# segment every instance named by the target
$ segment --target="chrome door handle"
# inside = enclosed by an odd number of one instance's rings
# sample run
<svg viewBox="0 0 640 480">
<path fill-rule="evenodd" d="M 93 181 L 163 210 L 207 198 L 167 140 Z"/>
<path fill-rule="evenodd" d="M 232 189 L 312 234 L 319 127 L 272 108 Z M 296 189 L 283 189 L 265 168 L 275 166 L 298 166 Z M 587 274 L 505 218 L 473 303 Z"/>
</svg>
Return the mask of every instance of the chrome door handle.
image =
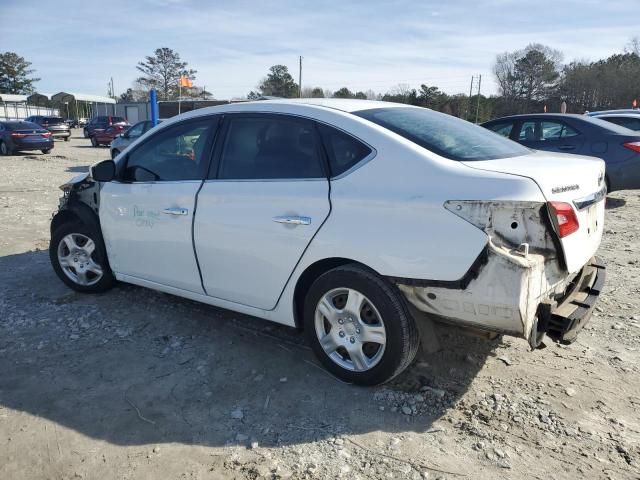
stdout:
<svg viewBox="0 0 640 480">
<path fill-rule="evenodd" d="M 273 217 L 273 221 L 279 223 L 293 225 L 311 225 L 311 218 L 306 216 L 277 216 Z"/>
<path fill-rule="evenodd" d="M 188 213 L 188 209 L 176 207 L 174 208 L 167 208 L 163 210 L 164 215 L 165 214 L 174 215 L 187 215 Z"/>
</svg>

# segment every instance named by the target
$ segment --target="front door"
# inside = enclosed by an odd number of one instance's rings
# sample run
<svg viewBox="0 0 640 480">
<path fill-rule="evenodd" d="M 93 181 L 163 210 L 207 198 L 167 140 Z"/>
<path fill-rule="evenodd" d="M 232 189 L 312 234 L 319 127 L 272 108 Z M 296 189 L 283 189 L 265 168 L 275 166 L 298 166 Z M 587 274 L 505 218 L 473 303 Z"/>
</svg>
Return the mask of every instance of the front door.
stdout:
<svg viewBox="0 0 640 480">
<path fill-rule="evenodd" d="M 329 184 L 323 162 L 323 156 L 318 134 L 313 122 L 301 118 L 277 114 L 237 114 L 225 116 L 224 140 L 218 143 L 214 167 L 198 196 L 198 210 L 194 225 L 194 240 L 201 269 L 204 287 L 208 295 L 229 301 L 267 310 L 274 308 L 282 291 L 295 267 L 313 237 L 329 214 Z"/>
<path fill-rule="evenodd" d="M 217 124 L 217 118 L 210 117 L 180 123 L 174 126 L 161 129 L 127 155 L 118 166 L 118 180 L 106 183 L 100 192 L 100 218 L 111 268 L 115 273 L 198 293 L 203 293 L 192 241 L 192 226 L 196 197 L 209 162 L 212 137 Z"/>
</svg>

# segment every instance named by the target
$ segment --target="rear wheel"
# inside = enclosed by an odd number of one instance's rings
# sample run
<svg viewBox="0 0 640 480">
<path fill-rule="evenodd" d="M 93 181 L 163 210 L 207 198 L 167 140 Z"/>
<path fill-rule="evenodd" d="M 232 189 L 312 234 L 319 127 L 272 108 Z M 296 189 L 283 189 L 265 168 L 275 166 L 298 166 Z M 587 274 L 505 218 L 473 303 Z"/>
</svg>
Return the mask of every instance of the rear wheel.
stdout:
<svg viewBox="0 0 640 480">
<path fill-rule="evenodd" d="M 350 264 L 333 269 L 319 277 L 310 288 L 305 301 L 304 318 L 306 334 L 316 355 L 326 368 L 336 376 L 346 381 L 363 385 L 375 385 L 388 381 L 400 373 L 413 361 L 419 345 L 419 332 L 402 296 L 396 288 L 374 272 L 356 264 Z"/>
<path fill-rule="evenodd" d="M 43 149 L 40 151 L 44 154 L 49 154 L 51 151 L 51 149 Z"/>
<path fill-rule="evenodd" d="M 88 138 L 89 136 L 89 134 L 86 128 L 83 129 L 83 134 L 84 138 Z"/>
<path fill-rule="evenodd" d="M 68 137 L 67 135 L 64 139 L 65 143 L 66 142 L 70 141 L 70 134 Z"/>
<path fill-rule="evenodd" d="M 93 137 L 92 135 L 91 139 L 91 143 L 93 147 L 98 147 L 99 145 L 94 135 Z"/>
<path fill-rule="evenodd" d="M 12 151 L 5 142 L 1 141 L 0 142 L 0 154 L 4 156 L 7 156 L 12 154 L 13 153 Z"/>
<path fill-rule="evenodd" d="M 109 266 L 104 245 L 101 234 L 88 227 L 84 223 L 75 222 L 61 225 L 53 232 L 49 250 L 50 260 L 57 275 L 67 286 L 79 292 L 88 293 L 96 293 L 108 290 L 115 284 L 115 279 Z"/>
</svg>

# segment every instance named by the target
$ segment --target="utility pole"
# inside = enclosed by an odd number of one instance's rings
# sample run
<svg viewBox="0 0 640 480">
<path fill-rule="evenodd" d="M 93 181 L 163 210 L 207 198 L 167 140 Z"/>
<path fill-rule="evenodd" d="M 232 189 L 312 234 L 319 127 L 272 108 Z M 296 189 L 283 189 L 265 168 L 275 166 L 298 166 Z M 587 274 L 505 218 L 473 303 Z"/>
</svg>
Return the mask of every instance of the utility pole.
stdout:
<svg viewBox="0 0 640 480">
<path fill-rule="evenodd" d="M 471 110 L 471 97 L 473 88 L 474 80 L 475 76 L 472 76 L 471 79 L 469 95 L 467 103 L 465 115 L 465 119 L 469 119 L 471 113 L 470 108 Z"/>
<path fill-rule="evenodd" d="M 477 125 L 478 121 L 479 114 L 480 100 L 481 84 L 481 80 L 482 76 L 480 74 L 478 80 L 477 102 L 476 115 L 475 122 Z"/>
<path fill-rule="evenodd" d="M 301 56 L 299 56 L 299 98 L 302 98 L 302 63 L 303 57 Z"/>
</svg>

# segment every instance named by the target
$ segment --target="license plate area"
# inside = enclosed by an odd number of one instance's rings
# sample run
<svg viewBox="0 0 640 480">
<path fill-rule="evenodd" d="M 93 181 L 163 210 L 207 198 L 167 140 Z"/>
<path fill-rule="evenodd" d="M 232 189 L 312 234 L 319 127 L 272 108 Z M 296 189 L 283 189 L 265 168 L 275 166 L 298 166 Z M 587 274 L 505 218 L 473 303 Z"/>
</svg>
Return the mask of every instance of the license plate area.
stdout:
<svg viewBox="0 0 640 480">
<path fill-rule="evenodd" d="M 597 204 L 590 206 L 586 211 L 587 225 L 587 234 L 590 236 L 597 232 L 600 226 L 598 220 L 598 213 Z"/>
</svg>

